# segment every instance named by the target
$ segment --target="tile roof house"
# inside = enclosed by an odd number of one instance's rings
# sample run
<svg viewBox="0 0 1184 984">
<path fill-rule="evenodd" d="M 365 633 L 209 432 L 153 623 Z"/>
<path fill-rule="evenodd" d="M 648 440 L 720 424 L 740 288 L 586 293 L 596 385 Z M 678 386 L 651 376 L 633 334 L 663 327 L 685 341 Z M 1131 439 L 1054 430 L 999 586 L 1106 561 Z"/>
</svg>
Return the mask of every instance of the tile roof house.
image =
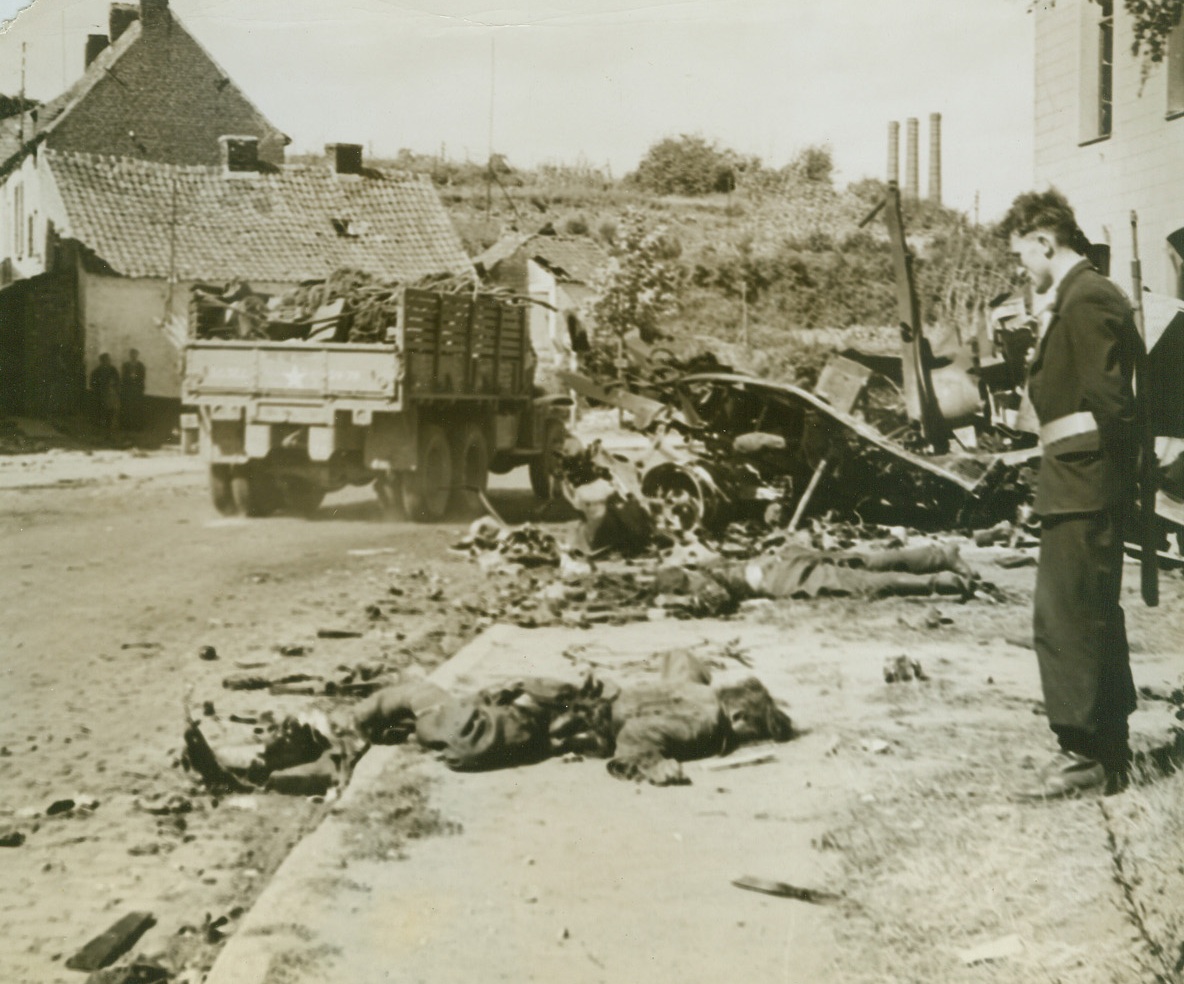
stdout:
<svg viewBox="0 0 1184 984">
<path fill-rule="evenodd" d="M 564 236 L 553 234 L 548 226 L 535 234 L 509 233 L 473 260 L 477 267 L 490 281 L 515 290 L 543 303 L 532 305 L 530 317 L 531 336 L 538 360 L 538 381 L 543 387 L 556 388 L 547 381 L 557 368 L 575 368 L 575 352 L 587 339 L 591 326 L 586 323 L 586 305 L 595 295 L 597 277 L 609 266 L 610 256 L 596 241 L 585 236 Z"/>
<path fill-rule="evenodd" d="M 108 33 L 87 38 L 85 71 L 75 83 L 54 99 L 0 119 L 0 411 L 34 414 L 67 413 L 80 408 L 87 367 L 98 353 L 89 351 L 81 282 L 70 264 L 63 262 L 61 231 L 66 223 L 61 191 L 47 163 L 50 154 L 83 154 L 138 158 L 162 164 L 219 167 L 227 148 L 219 139 L 229 134 L 252 144 L 259 161 L 281 165 L 288 138 L 266 119 L 171 12 L 167 0 L 144 0 L 111 4 Z"/>
<path fill-rule="evenodd" d="M 261 172 L 160 164 L 134 159 L 50 152 L 45 157 L 62 205 L 58 235 L 78 242 L 111 272 L 127 278 L 224 281 L 236 278 L 282 285 L 325 276 L 342 267 L 356 268 L 384 279 L 411 281 L 439 273 L 472 273 L 472 265 L 430 180 L 425 176 L 390 175 L 368 168 L 364 174 L 341 174 L 329 165 L 286 166 Z"/>
<path fill-rule="evenodd" d="M 224 140 L 228 162 L 218 167 L 167 164 L 130 158 L 42 150 L 39 154 L 39 176 L 49 232 L 45 251 L 47 272 L 0 292 L 0 318 L 10 293 L 24 301 L 26 326 L 21 337 L 25 385 L 7 398 L 17 411 L 32 415 L 68 412 L 62 371 L 73 381 L 76 400 L 86 371 L 107 351 L 117 363 L 130 348 L 137 348 L 147 368 L 149 397 L 175 401 L 180 391 L 180 355 L 190 286 L 196 282 L 226 283 L 237 278 L 266 293 L 282 292 L 307 279 L 324 278 L 343 266 L 364 271 L 384 280 L 414 281 L 437 274 L 474 275 L 474 268 L 431 182 L 424 176 L 388 174 L 362 166 L 359 145 L 336 145 L 332 159 L 324 164 L 274 166 L 254 160 L 252 138 Z M 50 323 L 78 327 L 77 348 L 72 360 L 67 338 L 49 328 Z"/>
</svg>

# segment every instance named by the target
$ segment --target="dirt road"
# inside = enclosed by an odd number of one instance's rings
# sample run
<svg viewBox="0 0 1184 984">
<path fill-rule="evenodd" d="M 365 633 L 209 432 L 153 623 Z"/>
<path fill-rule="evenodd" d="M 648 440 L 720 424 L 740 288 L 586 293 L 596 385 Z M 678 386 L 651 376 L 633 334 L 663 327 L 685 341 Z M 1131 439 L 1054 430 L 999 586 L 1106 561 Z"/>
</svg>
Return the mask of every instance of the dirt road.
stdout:
<svg viewBox="0 0 1184 984">
<path fill-rule="evenodd" d="M 79 980 L 63 963 L 81 945 L 130 910 L 152 911 L 158 923 L 141 945 L 147 951 L 178 948 L 199 971 L 220 934 L 202 925 L 249 903 L 288 848 L 318 818 L 319 804 L 297 798 L 251 796 L 214 808 L 178 766 L 186 695 L 196 714 L 211 700 L 217 717 L 301 707 L 301 698 L 281 700 L 223 690 L 220 680 L 244 667 L 285 661 L 303 672 L 331 674 L 338 666 L 376 659 L 433 666 L 472 633 L 474 619 L 449 607 L 482 580 L 475 566 L 446 553 L 459 528 L 382 522 L 369 489 L 331 495 L 315 521 L 278 516 L 264 521 L 222 520 L 209 504 L 199 462 L 178 456 L 99 452 L 16 457 L 0 460 L 0 579 L 6 600 L 0 612 L 0 829 L 25 835 L 21 846 L 3 849 L 4 889 L 0 896 L 0 978 L 5 982 Z M 401 581 L 425 587 L 435 577 L 447 588 L 437 600 L 405 607 L 396 624 L 369 625 L 365 606 Z M 365 629 L 365 639 L 319 639 L 319 628 Z M 511 492 L 498 499 L 511 515 L 530 505 L 528 494 Z M 279 656 L 277 646 L 301 646 L 308 655 L 296 659 Z M 51 805 L 69 798 L 76 806 L 48 816 Z M 199 660 L 200 647 L 214 646 L 218 660 Z M 172 812 L 151 813 L 174 795 Z"/>
<path fill-rule="evenodd" d="M 229 720 L 297 710 L 322 700 L 225 690 L 221 680 L 234 673 L 283 668 L 325 677 L 363 662 L 427 672 L 481 629 L 481 608 L 495 603 L 499 584 L 472 562 L 447 553 L 462 527 L 384 523 L 367 489 L 330 496 L 316 519 L 225 520 L 211 510 L 198 462 L 177 456 L 113 453 L 0 459 L 0 581 L 6 597 L 0 616 L 0 834 L 23 842 L 0 850 L 4 878 L 0 896 L 0 981 L 81 981 L 65 959 L 127 911 L 151 911 L 157 920 L 136 951 L 169 953 L 185 981 L 199 983 L 241 908 L 250 907 L 289 848 L 323 816 L 324 804 L 266 793 L 211 800 L 178 765 L 186 705 L 213 729 Z M 1132 960 L 1131 929 L 1115 902 L 1102 819 L 1086 802 L 1030 811 L 1007 801 L 1028 756 L 1047 744 L 1027 641 L 1033 568 L 998 566 L 991 552 L 967 553 L 973 566 L 1002 589 L 995 602 L 823 600 L 757 608 L 746 620 L 779 629 L 787 643 L 786 694 L 815 763 L 793 781 L 812 790 L 800 831 L 842 876 L 834 886 L 859 903 L 835 925 L 842 962 L 833 980 L 981 980 L 957 952 L 974 943 L 1022 937 L 1023 952 L 991 979 L 1101 981 Z M 1148 880 L 1173 891 L 1184 800 L 1178 780 L 1124 794 L 1110 808 L 1119 839 Z M 1132 568 L 1125 596 L 1139 685 L 1178 679 L 1184 577 L 1166 575 L 1160 609 L 1143 609 Z M 905 690 L 878 684 L 881 657 L 924 650 L 931 681 Z M 511 476 L 495 502 L 511 521 L 526 519 L 532 506 L 523 481 Z M 538 782 L 529 810 L 560 816 L 563 792 Z M 462 929 L 477 938 L 496 924 L 473 911 Z M 710 892 L 677 904 L 714 912 L 720 897 Z M 768 774 L 750 779 L 752 796 L 773 795 Z M 359 638 L 323 638 L 325 628 L 361 632 Z M 655 652 L 670 633 L 652 624 Z M 424 857 L 452 856 L 443 841 Z M 214 646 L 218 659 L 198 658 L 202 646 Z M 382 617 L 366 611 L 381 598 Z M 727 839 L 726 809 L 717 836 Z"/>
</svg>

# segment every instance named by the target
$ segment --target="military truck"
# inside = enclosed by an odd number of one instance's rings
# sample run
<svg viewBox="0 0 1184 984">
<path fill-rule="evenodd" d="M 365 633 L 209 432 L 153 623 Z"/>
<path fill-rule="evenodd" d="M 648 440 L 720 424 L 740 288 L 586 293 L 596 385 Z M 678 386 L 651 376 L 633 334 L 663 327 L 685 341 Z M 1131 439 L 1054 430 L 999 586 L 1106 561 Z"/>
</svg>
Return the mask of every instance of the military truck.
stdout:
<svg viewBox="0 0 1184 984">
<path fill-rule="evenodd" d="M 184 351 L 182 401 L 197 419 L 201 452 L 208 463 L 211 498 L 219 513 L 262 517 L 279 509 L 314 514 L 326 493 L 351 485 L 372 484 L 387 515 L 425 522 L 441 520 L 449 511 L 474 511 L 491 471 L 500 474 L 527 463 L 533 490 L 539 498 L 550 499 L 557 489 L 555 468 L 566 436 L 561 399 L 535 396 L 526 306 L 495 295 L 444 292 L 408 287 L 400 291 L 389 322 L 377 341 L 338 340 L 341 333 L 276 341 L 275 332 L 254 337 L 209 337 L 198 331 L 204 304 L 232 312 L 240 308 L 211 296 L 191 306 L 190 333 Z"/>
</svg>

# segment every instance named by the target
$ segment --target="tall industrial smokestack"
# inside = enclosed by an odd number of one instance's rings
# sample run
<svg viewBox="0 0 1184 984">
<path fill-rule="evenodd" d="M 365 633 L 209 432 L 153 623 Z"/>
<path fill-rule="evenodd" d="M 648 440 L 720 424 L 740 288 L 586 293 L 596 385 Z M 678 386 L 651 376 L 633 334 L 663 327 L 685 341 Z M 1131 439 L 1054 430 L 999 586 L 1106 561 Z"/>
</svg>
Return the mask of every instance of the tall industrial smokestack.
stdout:
<svg viewBox="0 0 1184 984">
<path fill-rule="evenodd" d="M 942 199 L 941 148 L 941 113 L 930 113 L 929 122 L 929 165 L 928 198 L 935 203 L 940 204 Z"/>
<path fill-rule="evenodd" d="M 888 124 L 888 154 L 887 181 L 899 184 L 900 177 L 899 164 L 899 149 L 900 127 L 899 122 L 893 121 Z"/>
<path fill-rule="evenodd" d="M 917 118 L 908 118 L 906 126 L 906 169 L 904 193 L 906 197 L 915 198 L 919 197 L 919 175 L 918 154 L 919 124 Z"/>
</svg>

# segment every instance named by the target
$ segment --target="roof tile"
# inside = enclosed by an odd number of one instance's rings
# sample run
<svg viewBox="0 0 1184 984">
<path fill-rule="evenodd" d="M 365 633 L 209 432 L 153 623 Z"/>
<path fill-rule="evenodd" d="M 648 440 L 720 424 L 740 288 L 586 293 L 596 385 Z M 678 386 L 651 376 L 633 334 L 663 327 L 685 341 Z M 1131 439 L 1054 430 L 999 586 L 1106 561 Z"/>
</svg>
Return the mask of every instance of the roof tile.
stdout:
<svg viewBox="0 0 1184 984">
<path fill-rule="evenodd" d="M 168 277 L 171 271 L 179 280 L 247 280 L 285 282 L 324 276 L 341 267 L 356 268 L 384 279 L 409 281 L 440 273 L 470 273 L 473 268 L 448 215 L 428 179 L 370 171 L 365 177 L 335 175 L 327 166 L 286 166 L 274 173 L 226 174 L 219 168 L 171 165 L 132 159 L 49 151 L 46 156 L 69 217 L 65 234 L 81 242 L 119 273 L 131 277 Z"/>
</svg>

